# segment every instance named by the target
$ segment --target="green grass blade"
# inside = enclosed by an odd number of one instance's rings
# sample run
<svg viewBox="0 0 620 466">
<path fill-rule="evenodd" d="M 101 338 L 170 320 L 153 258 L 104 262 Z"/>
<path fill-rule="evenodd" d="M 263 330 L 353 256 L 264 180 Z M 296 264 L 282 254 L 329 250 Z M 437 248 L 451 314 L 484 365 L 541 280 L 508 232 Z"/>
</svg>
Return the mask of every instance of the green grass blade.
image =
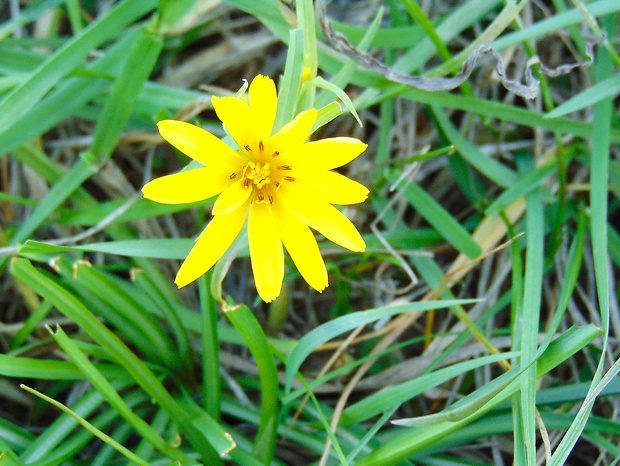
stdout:
<svg viewBox="0 0 620 466">
<path fill-rule="evenodd" d="M 115 37 L 129 25 L 152 10 L 156 5 L 156 0 L 125 0 L 117 5 L 104 16 L 93 23 L 79 35 L 65 45 L 39 67 L 20 85 L 8 94 L 0 104 L 0 128 L 8 128 L 12 122 L 26 114 L 60 79 L 67 75 L 68 71 L 78 67 L 91 51 L 107 41 Z"/>
<path fill-rule="evenodd" d="M 135 414 L 131 410 L 125 403 L 123 399 L 107 380 L 78 348 L 65 333 L 59 325 L 54 332 L 48 328 L 55 340 L 97 390 L 102 394 L 107 401 L 134 429 L 154 446 L 171 459 L 179 461 L 183 463 L 190 463 L 194 461 L 177 449 L 171 448 L 165 440 L 155 431 L 151 428 L 149 424 Z"/>
<path fill-rule="evenodd" d="M 428 301 L 382 307 L 366 311 L 357 312 L 339 317 L 321 325 L 304 336 L 297 344 L 291 352 L 287 360 L 286 369 L 286 379 L 285 392 L 289 392 L 293 378 L 306 358 L 321 345 L 341 334 L 356 328 L 376 321 L 380 319 L 400 314 L 412 312 L 420 312 L 458 305 L 471 304 L 477 300 L 464 300 Z"/>
<path fill-rule="evenodd" d="M 108 304 L 111 308 L 124 317 L 124 321 L 129 323 L 138 330 L 141 338 L 133 342 L 142 352 L 153 357 L 155 362 L 160 363 L 169 370 L 176 371 L 183 367 L 178 350 L 174 346 L 169 336 L 139 298 L 137 299 L 138 294 L 133 286 L 128 289 L 124 289 L 119 286 L 121 282 L 114 279 L 112 275 L 107 275 L 85 261 L 78 261 L 70 269 L 77 286 L 90 292 L 98 300 L 102 303 Z"/>
<path fill-rule="evenodd" d="M 491 45 L 498 50 L 502 50 L 512 45 L 519 44 L 529 40 L 553 34 L 555 32 L 572 25 L 579 25 L 583 24 L 583 16 L 575 7 L 570 10 L 553 15 L 535 23 L 526 28 L 506 34 L 494 41 Z M 590 14 L 596 17 L 617 13 L 620 9 L 620 5 L 614 0 L 598 0 L 588 4 L 588 10 Z"/>
<path fill-rule="evenodd" d="M 576 417 L 551 458 L 550 466 L 559 466 L 565 462 L 582 432 L 593 407 L 594 397 L 591 397 L 601 379 L 606 359 L 607 346 L 609 331 L 609 291 L 607 224 L 608 205 L 607 190 L 609 175 L 610 131 L 613 112 L 612 99 L 608 98 L 597 103 L 594 107 L 592 146 L 590 169 L 591 174 L 590 187 L 591 220 L 590 225 L 596 287 L 603 333 L 602 350 L 588 395 L 589 402 L 582 405 Z M 607 78 L 612 74 L 612 57 L 605 51 L 599 50 L 595 65 L 595 78 L 599 82 Z M 605 21 L 610 33 L 616 29 L 617 20 L 616 16 L 608 16 Z"/>
<path fill-rule="evenodd" d="M 432 445 L 438 440 L 458 431 L 496 406 L 507 399 L 519 389 L 518 380 L 514 380 L 501 394 L 466 418 L 455 421 L 444 421 L 434 425 L 404 429 L 365 456 L 357 462 L 355 466 L 386 466 L 393 465 Z M 574 328 L 563 334 L 550 345 L 548 349 L 538 362 L 538 376 L 544 374 L 571 356 L 600 335 L 600 330 L 591 324 L 581 328 Z M 457 404 L 464 404 L 468 401 L 464 400 Z M 508 372 L 501 377 L 509 377 Z"/>
<path fill-rule="evenodd" d="M 521 323 L 520 368 L 528 367 L 520 377 L 520 418 L 523 429 L 522 438 L 524 442 L 526 456 L 525 460 L 528 465 L 536 462 L 536 422 L 535 418 L 536 374 L 536 367 L 529 367 L 536 356 L 538 344 L 541 298 L 543 275 L 544 245 L 544 215 L 540 189 L 535 189 L 526 195 L 526 262 L 523 293 L 523 305 L 518 310 L 517 318 Z M 529 159 L 530 165 L 529 170 L 533 170 L 533 160 Z"/>
<path fill-rule="evenodd" d="M 138 37 L 127 57 L 124 65 L 107 101 L 104 106 L 94 133 L 91 151 L 97 157 L 99 164 L 105 162 L 111 155 L 136 102 L 141 88 L 152 72 L 163 46 L 162 40 L 144 30 Z"/>
<path fill-rule="evenodd" d="M 343 426 L 364 421 L 385 411 L 392 409 L 432 388 L 440 385 L 460 375 L 479 367 L 514 357 L 519 353 L 512 352 L 480 357 L 474 360 L 455 364 L 418 377 L 410 381 L 397 385 L 389 387 L 377 393 L 368 396 L 345 409 L 340 425 Z"/>
<path fill-rule="evenodd" d="M 589 106 L 593 105 L 602 100 L 616 96 L 620 93 L 620 73 L 607 78 L 577 95 L 571 98 L 550 112 L 545 115 L 545 118 L 554 118 L 563 116 L 583 109 Z"/>
<path fill-rule="evenodd" d="M 0 418 L 0 440 L 2 442 L 2 449 L 12 449 L 18 451 L 23 451 L 34 439 L 34 435 L 4 418 Z"/>
<path fill-rule="evenodd" d="M 42 201 L 38 205 L 28 219 L 22 224 L 14 235 L 9 243 L 11 245 L 15 245 L 24 240 L 38 228 L 54 211 L 63 202 L 86 180 L 95 173 L 97 172 L 97 167 L 87 160 L 82 158 L 73 166 L 71 170 L 64 175 L 52 188 Z M 6 264 L 7 256 L 0 258 L 0 270 Z"/>
<path fill-rule="evenodd" d="M 21 10 L 18 15 L 0 26 L 0 41 L 8 37 L 16 30 L 34 21 L 49 10 L 61 4 L 64 0 L 46 0 L 41 2 L 35 2 L 35 4 Z"/>
<path fill-rule="evenodd" d="M 225 314 L 242 336 L 252 355 L 255 360 L 259 372 L 261 392 L 261 417 L 258 431 L 252 455 L 266 464 L 270 462 L 274 454 L 278 422 L 278 379 L 274 356 L 270 345 L 257 319 L 247 306 L 242 305 L 231 308 L 225 308 Z"/>
<path fill-rule="evenodd" d="M 516 182 L 517 178 L 513 171 L 494 159 L 487 156 L 475 145 L 465 139 L 454 126 L 449 119 L 445 111 L 437 106 L 433 106 L 433 112 L 443 132 L 452 145 L 453 144 L 463 158 L 471 165 L 483 174 L 500 186 L 506 187 L 510 187 Z"/>
<path fill-rule="evenodd" d="M 202 392 L 202 404 L 205 411 L 218 421 L 221 417 L 221 380 L 219 372 L 220 367 L 219 356 L 219 347 L 220 343 L 219 339 L 217 322 L 218 318 L 218 309 L 217 304 L 209 291 L 208 284 L 213 273 L 210 270 L 205 276 L 198 278 L 198 286 L 202 324 L 201 340 L 202 352 L 202 375 L 203 379 Z"/>
<path fill-rule="evenodd" d="M 22 280 L 55 305 L 60 311 L 73 320 L 114 358 L 155 401 L 160 404 L 179 425 L 192 445 L 205 461 L 216 459 L 217 455 L 208 442 L 210 432 L 201 433 L 192 424 L 187 415 L 181 408 L 158 379 L 134 353 L 130 351 L 120 339 L 110 330 L 103 325 L 82 303 L 53 281 L 36 270 L 31 263 L 23 259 L 15 259 L 12 263 L 11 270 L 15 277 Z"/>
<path fill-rule="evenodd" d="M 414 182 L 407 185 L 403 191 L 403 196 L 413 208 L 433 226 L 452 246 L 472 259 L 476 258 L 482 254 L 481 246 L 474 240 L 466 229 L 447 211 L 431 196 Z"/>
<path fill-rule="evenodd" d="M 294 29 L 290 31 L 290 38 L 285 70 L 279 85 L 277 109 L 276 117 L 273 128 L 273 133 L 277 132 L 280 128 L 293 119 L 296 114 L 299 94 L 302 82 L 303 69 L 304 65 L 304 34 L 302 29 Z M 306 110 L 305 108 L 298 110 Z"/>
<path fill-rule="evenodd" d="M 192 239 L 184 239 L 170 238 L 168 239 L 156 239 L 134 240 L 114 241 L 76 246 L 63 246 L 29 240 L 18 250 L 21 255 L 54 254 L 65 252 L 98 252 L 123 256 L 168 259 L 185 259 L 191 248 L 194 242 Z"/>
<path fill-rule="evenodd" d="M 45 359 L 47 360 L 40 359 L 21 357 L 0 354 L 0 375 L 7 377 L 20 378 L 29 378 L 39 380 L 83 380 L 84 376 L 76 366 L 70 362 Z M 97 369 L 107 377 L 105 378 L 112 379 L 127 375 L 125 370 L 115 365 L 101 363 L 96 365 Z"/>
<path fill-rule="evenodd" d="M 21 466 L 24 464 L 19 458 L 16 453 L 12 450 L 5 443 L 0 436 L 0 463 L 4 466 Z"/>
<path fill-rule="evenodd" d="M 39 464 L 47 462 L 54 464 L 58 464 L 62 462 L 58 457 L 65 458 L 70 457 L 73 450 L 77 451 L 80 447 L 92 440 L 92 436 L 89 432 L 82 430 L 76 433 L 75 429 L 79 426 L 78 422 L 70 415 L 63 413 L 54 420 L 45 431 L 40 434 L 21 454 L 21 459 L 28 464 L 34 463 Z M 71 405 L 71 410 L 85 418 L 99 410 L 104 410 L 105 401 L 102 395 L 96 390 L 90 390 Z M 143 402 L 148 399 L 144 392 L 138 392 L 134 390 L 125 396 L 125 402 L 131 407 L 139 402 Z M 110 422 L 118 418 L 114 410 L 108 409 L 104 414 L 94 418 L 92 423 L 100 428 L 105 425 L 99 422 L 102 416 Z M 125 390 L 133 383 L 128 376 L 123 379 L 109 379 L 116 390 Z"/>
<path fill-rule="evenodd" d="M 149 466 L 149 464 L 122 445 L 106 434 L 98 429 L 86 420 L 70 409 L 65 406 L 61 403 L 33 389 L 22 384 L 21 387 L 27 391 L 35 395 L 53 405 L 76 419 L 82 427 L 91 432 L 94 436 L 116 449 L 120 453 L 135 463 L 141 466 Z"/>
<path fill-rule="evenodd" d="M 549 177 L 557 171 L 557 164 L 555 160 L 551 160 L 537 167 L 528 173 L 520 177 L 516 182 L 500 195 L 496 197 L 494 201 L 486 208 L 485 213 L 486 215 L 499 212 L 518 198 L 525 195 L 535 188 L 543 183 Z"/>
</svg>

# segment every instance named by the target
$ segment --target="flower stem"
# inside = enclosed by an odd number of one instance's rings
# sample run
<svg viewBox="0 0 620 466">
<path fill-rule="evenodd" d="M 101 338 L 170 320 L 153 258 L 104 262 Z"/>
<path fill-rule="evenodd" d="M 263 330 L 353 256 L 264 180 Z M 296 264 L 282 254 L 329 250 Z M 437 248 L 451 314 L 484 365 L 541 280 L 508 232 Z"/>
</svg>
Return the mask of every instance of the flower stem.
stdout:
<svg viewBox="0 0 620 466">
<path fill-rule="evenodd" d="M 225 307 L 224 310 L 227 317 L 243 338 L 256 362 L 259 372 L 262 401 L 260 423 L 252 454 L 256 458 L 265 464 L 270 464 L 275 448 L 278 420 L 278 385 L 277 372 L 273 352 L 268 342 L 265 334 L 257 319 L 247 306 L 241 305 L 236 307 L 229 308 Z"/>
</svg>

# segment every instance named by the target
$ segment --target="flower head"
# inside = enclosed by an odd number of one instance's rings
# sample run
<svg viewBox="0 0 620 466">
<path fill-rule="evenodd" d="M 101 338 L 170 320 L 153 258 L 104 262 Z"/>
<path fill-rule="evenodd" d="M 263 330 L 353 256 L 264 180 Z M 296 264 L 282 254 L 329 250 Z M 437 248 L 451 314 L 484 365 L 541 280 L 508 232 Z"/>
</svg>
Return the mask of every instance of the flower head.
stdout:
<svg viewBox="0 0 620 466">
<path fill-rule="evenodd" d="M 198 238 L 176 276 L 175 283 L 182 288 L 208 271 L 224 253 L 239 233 L 247 219 L 250 257 L 257 290 L 263 301 L 270 302 L 279 295 L 284 274 L 283 243 L 303 278 L 316 290 L 323 291 L 328 285 L 326 268 L 311 227 L 331 241 L 353 251 L 364 251 L 365 243 L 353 224 L 332 204 L 346 205 L 364 202 L 369 191 L 362 185 L 332 170 L 352 161 L 366 149 L 367 145 L 354 138 L 340 137 L 306 142 L 317 117 L 316 109 L 304 111 L 272 136 L 272 131 L 276 113 L 277 99 L 275 84 L 270 78 L 258 75 L 249 86 L 249 102 L 235 97 L 213 98 L 213 107 L 238 147 L 237 151 L 210 133 L 194 125 L 179 121 L 167 120 L 158 123 L 159 130 L 164 139 L 204 167 L 154 179 L 142 188 L 145 197 L 157 202 L 171 204 L 196 202 L 220 194 L 213 207 L 213 218 Z"/>
</svg>

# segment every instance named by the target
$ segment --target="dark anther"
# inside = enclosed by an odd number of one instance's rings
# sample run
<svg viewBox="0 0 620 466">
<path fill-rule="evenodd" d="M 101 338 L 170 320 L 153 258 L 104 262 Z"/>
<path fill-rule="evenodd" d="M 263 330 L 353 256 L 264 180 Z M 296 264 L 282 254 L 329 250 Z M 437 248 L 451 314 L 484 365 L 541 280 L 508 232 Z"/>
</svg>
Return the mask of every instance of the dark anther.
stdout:
<svg viewBox="0 0 620 466">
<path fill-rule="evenodd" d="M 275 157 L 279 155 L 280 153 L 279 151 L 275 151 L 272 155 L 272 157 Z"/>
<path fill-rule="evenodd" d="M 237 172 L 235 172 L 231 174 L 229 178 L 232 180 L 233 179 L 237 177 L 238 176 Z"/>
<path fill-rule="evenodd" d="M 244 183 L 244 187 L 247 188 L 248 188 L 251 182 L 249 179 L 245 179 Z"/>
<path fill-rule="evenodd" d="M 285 175 L 284 180 L 292 182 L 293 181 L 295 181 L 295 178 L 290 176 L 286 176 Z"/>
<path fill-rule="evenodd" d="M 273 197 L 270 195 L 268 195 L 269 202 L 272 204 L 273 204 Z"/>
<path fill-rule="evenodd" d="M 263 142 L 261 141 L 259 141 L 259 149 L 262 153 L 264 149 L 264 147 Z"/>
<path fill-rule="evenodd" d="M 249 145 L 244 145 L 244 149 L 249 152 L 251 151 L 249 150 L 251 150 Z"/>
<path fill-rule="evenodd" d="M 291 170 L 291 167 L 287 165 L 281 165 L 283 166 L 278 166 L 278 169 L 283 170 Z"/>
</svg>

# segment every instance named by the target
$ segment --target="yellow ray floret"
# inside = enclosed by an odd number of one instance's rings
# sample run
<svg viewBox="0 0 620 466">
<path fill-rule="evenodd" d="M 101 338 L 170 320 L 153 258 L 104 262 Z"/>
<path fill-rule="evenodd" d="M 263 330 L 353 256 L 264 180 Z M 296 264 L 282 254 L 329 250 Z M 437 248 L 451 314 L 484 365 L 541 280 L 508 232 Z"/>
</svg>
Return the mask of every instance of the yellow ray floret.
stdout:
<svg viewBox="0 0 620 466">
<path fill-rule="evenodd" d="M 213 98 L 214 110 L 237 145 L 237 151 L 210 133 L 196 126 L 179 121 L 169 120 L 158 122 L 162 138 L 204 167 L 162 177 L 149 182 L 142 190 L 145 197 L 160 203 L 174 204 L 195 202 L 218 196 L 213 208 L 213 218 L 201 234 L 178 272 L 175 282 L 179 287 L 186 286 L 208 271 L 220 258 L 238 235 L 247 219 L 250 256 L 257 292 L 264 301 L 271 302 L 280 294 L 284 273 L 283 244 L 300 273 L 310 286 L 321 292 L 328 286 L 328 277 L 324 262 L 311 228 L 318 231 L 331 241 L 353 251 L 364 251 L 365 243 L 355 226 L 333 204 L 346 205 L 364 202 L 369 192 L 364 186 L 332 170 L 353 161 L 368 146 L 355 138 L 342 137 L 306 142 L 318 115 L 315 109 L 302 112 L 272 136 L 277 106 L 277 95 L 274 82 L 270 78 L 258 75 L 249 86 L 249 103 L 242 99 L 233 97 Z"/>
</svg>

